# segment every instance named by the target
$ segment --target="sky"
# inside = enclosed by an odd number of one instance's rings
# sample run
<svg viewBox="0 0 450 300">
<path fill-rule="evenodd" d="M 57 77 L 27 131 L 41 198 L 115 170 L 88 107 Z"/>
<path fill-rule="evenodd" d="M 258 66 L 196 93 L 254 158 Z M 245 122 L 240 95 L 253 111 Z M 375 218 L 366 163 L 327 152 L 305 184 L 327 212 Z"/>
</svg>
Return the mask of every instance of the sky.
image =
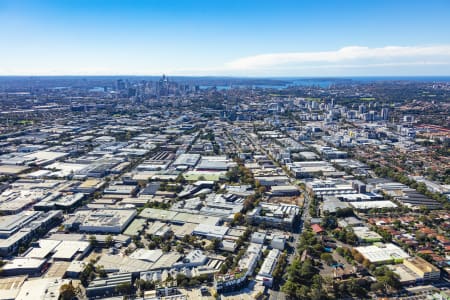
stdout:
<svg viewBox="0 0 450 300">
<path fill-rule="evenodd" d="M 0 0 L 0 75 L 159 75 L 163 73 L 170 75 L 274 77 L 301 76 L 321 77 L 336 76 L 425 76 L 450 75 L 450 0 L 293 0 L 204 0 L 193 1 L 181 0 L 52 0 Z"/>
</svg>

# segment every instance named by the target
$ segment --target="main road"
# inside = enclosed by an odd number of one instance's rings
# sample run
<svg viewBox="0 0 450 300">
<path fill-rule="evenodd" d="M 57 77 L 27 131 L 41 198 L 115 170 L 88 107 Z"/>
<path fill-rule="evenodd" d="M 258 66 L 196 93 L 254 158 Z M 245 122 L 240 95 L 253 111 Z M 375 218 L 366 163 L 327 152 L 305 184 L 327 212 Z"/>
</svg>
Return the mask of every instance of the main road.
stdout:
<svg viewBox="0 0 450 300">
<path fill-rule="evenodd" d="M 310 204 L 310 198 L 307 192 L 306 192 L 297 185 L 294 177 L 282 167 L 283 172 L 289 179 L 290 183 L 296 186 L 301 192 L 304 198 L 303 205 L 298 226 L 293 230 L 292 234 L 293 238 L 292 242 L 287 242 L 293 250 L 288 256 L 288 265 L 291 264 L 292 260 L 298 255 L 297 250 L 297 246 L 300 235 L 305 228 L 306 221 L 310 219 L 310 214 L 309 210 Z M 274 164 L 279 164 L 278 162 L 273 160 L 273 159 L 265 149 L 245 130 L 243 130 L 249 140 L 254 146 L 258 150 L 272 160 Z M 273 291 L 273 293 L 271 292 L 271 299 L 285 299 L 280 297 L 281 292 L 277 292 Z"/>
</svg>

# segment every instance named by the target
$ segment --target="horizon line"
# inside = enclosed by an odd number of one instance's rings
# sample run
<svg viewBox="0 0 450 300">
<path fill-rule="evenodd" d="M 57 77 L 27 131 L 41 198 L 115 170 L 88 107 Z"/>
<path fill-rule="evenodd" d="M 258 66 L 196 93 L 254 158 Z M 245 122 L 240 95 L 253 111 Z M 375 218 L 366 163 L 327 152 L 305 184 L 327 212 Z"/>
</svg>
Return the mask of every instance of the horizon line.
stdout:
<svg viewBox="0 0 450 300">
<path fill-rule="evenodd" d="M 330 76 L 324 75 L 323 76 L 315 75 L 308 76 L 302 75 L 297 76 L 295 75 L 288 75 L 284 76 L 280 75 L 270 76 L 259 76 L 231 75 L 172 75 L 165 73 L 159 74 L 94 74 L 96 75 L 88 74 L 24 74 L 14 75 L 0 74 L 0 77 L 160 77 L 164 75 L 167 77 L 179 77 L 202 78 L 247 78 L 251 79 L 255 78 L 262 79 L 274 79 L 281 78 L 279 79 L 294 78 L 353 78 L 360 77 L 358 78 L 371 77 L 401 77 L 405 78 L 412 77 L 450 77 L 450 74 L 446 75 L 422 75 L 418 74 L 414 75 L 334 75 Z"/>
</svg>

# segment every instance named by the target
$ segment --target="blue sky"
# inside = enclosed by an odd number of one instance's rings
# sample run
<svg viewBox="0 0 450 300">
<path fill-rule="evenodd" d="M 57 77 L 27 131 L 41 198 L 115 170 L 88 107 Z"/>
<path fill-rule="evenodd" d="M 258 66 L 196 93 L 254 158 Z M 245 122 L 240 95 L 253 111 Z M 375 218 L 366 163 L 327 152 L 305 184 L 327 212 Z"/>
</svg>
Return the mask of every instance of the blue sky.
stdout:
<svg viewBox="0 0 450 300">
<path fill-rule="evenodd" d="M 140 1 L 136 0 L 53 0 L 0 0 L 0 75 L 158 75 L 162 73 L 173 75 L 291 76 L 361 76 L 384 75 L 450 75 L 450 1 L 379 0 L 291 1 L 211 0 L 207 1 L 167 0 Z"/>
</svg>

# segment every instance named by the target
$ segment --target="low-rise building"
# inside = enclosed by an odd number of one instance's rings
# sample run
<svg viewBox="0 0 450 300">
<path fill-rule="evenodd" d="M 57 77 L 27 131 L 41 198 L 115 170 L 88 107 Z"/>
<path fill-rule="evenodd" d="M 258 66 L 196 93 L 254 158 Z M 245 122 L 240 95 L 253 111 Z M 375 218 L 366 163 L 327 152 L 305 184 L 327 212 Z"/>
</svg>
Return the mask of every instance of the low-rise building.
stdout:
<svg viewBox="0 0 450 300">
<path fill-rule="evenodd" d="M 265 239 L 266 237 L 266 233 L 262 232 L 253 232 L 251 236 L 251 242 L 254 243 L 260 244 L 264 244 Z"/>
<path fill-rule="evenodd" d="M 122 274 L 116 274 L 112 275 L 107 278 L 101 278 L 93 280 L 86 289 L 86 294 L 90 299 L 98 297 L 120 295 L 118 292 L 117 286 L 127 284 L 131 287 L 132 281 L 132 273 L 124 273 Z"/>
<path fill-rule="evenodd" d="M 122 233 L 124 230 L 137 214 L 134 209 L 100 209 L 96 210 L 80 210 L 78 211 L 64 223 L 66 228 L 78 228 L 81 232 L 114 233 Z"/>
<path fill-rule="evenodd" d="M 376 264 L 385 264 L 394 262 L 397 263 L 403 262 L 403 260 L 410 257 L 408 254 L 399 247 L 391 243 L 382 244 L 384 243 L 378 243 L 373 245 L 356 247 L 355 248 L 361 255 L 371 263 Z"/>
<path fill-rule="evenodd" d="M 272 274 L 276 266 L 278 259 L 280 255 L 280 251 L 277 249 L 272 249 L 269 253 L 265 259 L 257 276 L 256 275 L 256 280 L 258 280 L 262 281 L 264 285 L 271 287 L 273 282 L 273 279 Z"/>
<path fill-rule="evenodd" d="M 10 276 L 27 275 L 31 276 L 40 274 L 47 262 L 47 259 L 28 258 L 24 257 L 17 257 L 7 261 L 2 267 L 2 276 Z"/>
<path fill-rule="evenodd" d="M 364 226 L 360 226 L 362 227 L 353 227 L 352 229 L 356 236 L 357 236 L 360 243 L 371 243 L 378 242 L 382 241 L 382 236 L 377 233 Z"/>
<path fill-rule="evenodd" d="M 198 224 L 198 226 L 194 229 L 193 234 L 196 235 L 203 236 L 209 239 L 216 238 L 222 240 L 224 236 L 227 232 L 228 231 L 228 227 L 222 226 L 216 226 L 204 224 Z"/>
<path fill-rule="evenodd" d="M 262 203 L 251 211 L 247 213 L 246 217 L 247 221 L 251 224 L 263 224 L 272 227 L 276 228 L 280 228 L 290 230 L 292 229 L 300 210 L 298 206 L 294 205 L 284 204 L 278 204 L 266 203 Z"/>
<path fill-rule="evenodd" d="M 435 281 L 440 279 L 440 270 L 436 267 L 422 258 L 417 256 L 413 257 L 407 258 L 403 260 L 403 264 L 408 268 L 418 275 L 421 281 L 429 282 L 430 281 Z"/>
</svg>

